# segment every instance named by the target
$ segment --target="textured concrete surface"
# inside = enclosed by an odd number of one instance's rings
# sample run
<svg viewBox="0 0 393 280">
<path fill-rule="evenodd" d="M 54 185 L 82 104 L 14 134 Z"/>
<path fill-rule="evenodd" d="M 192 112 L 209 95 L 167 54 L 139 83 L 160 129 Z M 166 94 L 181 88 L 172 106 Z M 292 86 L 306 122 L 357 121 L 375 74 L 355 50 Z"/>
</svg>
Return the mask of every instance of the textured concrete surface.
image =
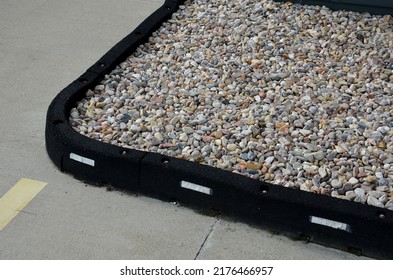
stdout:
<svg viewBox="0 0 393 280">
<path fill-rule="evenodd" d="M 113 192 L 87 185 L 57 170 L 46 155 L 44 139 L 45 118 L 47 107 L 59 91 L 81 74 L 117 42 L 129 33 L 145 18 L 162 4 L 162 0 L 124 0 L 114 1 L 101 0 L 71 1 L 49 0 L 3 0 L 0 4 L 0 111 L 1 134 L 0 147 L 0 195 L 4 194 L 22 177 L 48 182 L 47 187 L 0 232 L 0 259 L 221 259 L 361 259 L 348 253 L 313 244 L 306 244 L 237 222 L 204 216 L 185 208 L 148 198 Z"/>
</svg>

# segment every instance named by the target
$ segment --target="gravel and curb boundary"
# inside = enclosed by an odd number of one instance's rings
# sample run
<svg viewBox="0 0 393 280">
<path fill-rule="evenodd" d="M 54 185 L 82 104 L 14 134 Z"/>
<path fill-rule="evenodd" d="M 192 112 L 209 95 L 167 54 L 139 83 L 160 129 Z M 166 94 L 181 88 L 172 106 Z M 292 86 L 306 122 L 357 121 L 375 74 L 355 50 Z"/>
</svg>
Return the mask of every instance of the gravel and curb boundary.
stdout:
<svg viewBox="0 0 393 280">
<path fill-rule="evenodd" d="M 92 88 L 117 65 L 124 60 L 166 20 L 177 10 L 183 0 L 168 0 L 132 32 L 117 44 L 83 74 L 60 92 L 52 102 L 47 112 L 46 129 L 46 148 L 51 159 L 61 171 L 73 174 L 78 179 L 100 185 L 110 185 L 116 188 L 157 198 L 166 201 L 179 202 L 181 205 L 208 212 L 212 210 L 243 221 L 331 247 L 376 258 L 393 259 L 393 244 L 390 239 L 393 228 L 393 212 L 384 209 L 270 184 L 262 182 L 226 171 L 163 155 L 124 148 L 100 142 L 84 136 L 73 130 L 69 123 L 69 112 L 76 102 L 83 98 L 87 90 Z"/>
</svg>

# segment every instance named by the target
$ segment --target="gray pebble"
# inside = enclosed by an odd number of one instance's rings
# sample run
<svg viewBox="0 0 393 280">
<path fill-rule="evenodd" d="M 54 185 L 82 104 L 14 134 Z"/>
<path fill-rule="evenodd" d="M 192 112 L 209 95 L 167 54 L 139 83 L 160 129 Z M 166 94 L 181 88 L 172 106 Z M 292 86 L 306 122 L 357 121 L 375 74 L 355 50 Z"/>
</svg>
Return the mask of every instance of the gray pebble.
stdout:
<svg viewBox="0 0 393 280">
<path fill-rule="evenodd" d="M 188 140 L 188 138 L 187 133 L 180 133 L 179 138 L 180 141 L 184 142 Z"/>
<path fill-rule="evenodd" d="M 161 134 L 163 133 L 157 132 L 153 134 L 155 135 L 154 136 L 156 139 L 157 140 L 160 142 L 162 142 L 164 139 L 163 135 Z"/>
<path fill-rule="evenodd" d="M 393 200 L 390 200 L 386 202 L 385 207 L 386 208 L 389 210 L 393 210 Z"/>
<path fill-rule="evenodd" d="M 355 194 L 359 196 L 361 196 L 365 195 L 365 190 L 361 188 L 358 188 L 354 189 Z"/>
<path fill-rule="evenodd" d="M 325 158 L 325 154 L 324 152 L 320 150 L 320 151 L 314 153 L 314 158 L 319 161 L 320 160 L 324 159 Z"/>
<path fill-rule="evenodd" d="M 318 112 L 318 108 L 314 106 L 311 106 L 309 109 L 310 113 L 313 115 L 314 115 Z"/>
<path fill-rule="evenodd" d="M 140 132 L 141 128 L 137 125 L 134 124 L 130 126 L 130 131 L 134 133 L 136 133 Z"/>
<path fill-rule="evenodd" d="M 347 182 L 348 183 L 344 183 L 343 188 L 344 191 L 349 191 L 353 189 L 353 185 Z"/>
<path fill-rule="evenodd" d="M 124 114 L 122 118 L 120 120 L 121 122 L 126 123 L 130 120 L 131 120 L 131 116 L 127 114 Z"/>
<path fill-rule="evenodd" d="M 187 134 L 192 134 L 194 131 L 194 129 L 190 127 L 186 126 L 182 128 L 182 131 Z"/>
<path fill-rule="evenodd" d="M 331 186 L 336 189 L 340 188 L 342 185 L 342 183 L 337 179 L 333 179 L 331 182 Z"/>
<path fill-rule="evenodd" d="M 271 164 L 274 160 L 275 159 L 274 156 L 270 156 L 266 158 L 265 161 L 266 163 Z"/>
<path fill-rule="evenodd" d="M 327 176 L 327 172 L 325 166 L 323 166 L 319 168 L 318 171 L 319 174 L 321 178 L 325 178 Z"/>
<path fill-rule="evenodd" d="M 384 208 L 384 204 L 381 202 L 376 198 L 372 196 L 368 196 L 367 200 L 367 204 L 370 205 L 382 208 Z"/>
</svg>

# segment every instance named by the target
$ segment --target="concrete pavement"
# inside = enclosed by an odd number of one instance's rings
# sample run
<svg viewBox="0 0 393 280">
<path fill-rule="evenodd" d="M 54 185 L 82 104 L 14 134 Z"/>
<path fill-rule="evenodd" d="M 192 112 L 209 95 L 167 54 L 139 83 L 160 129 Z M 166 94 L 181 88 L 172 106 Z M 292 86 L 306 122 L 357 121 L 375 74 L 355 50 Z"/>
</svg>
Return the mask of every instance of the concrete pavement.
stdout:
<svg viewBox="0 0 393 280">
<path fill-rule="evenodd" d="M 46 154 L 44 136 L 46 109 L 59 91 L 79 76 L 117 42 L 129 33 L 150 14 L 162 4 L 164 0 L 120 0 L 115 2 L 106 0 L 67 1 L 53 0 L 3 0 L 0 4 L 0 111 L 1 136 L 0 145 L 0 197 L 4 194 L 22 177 L 43 181 L 49 183 L 0 233 L 0 259 L 221 259 L 362 259 L 351 254 L 314 244 L 306 244 L 235 221 L 204 216 L 192 210 L 149 198 L 130 195 L 91 186 L 77 180 L 68 174 L 61 173 L 52 163 Z"/>
</svg>

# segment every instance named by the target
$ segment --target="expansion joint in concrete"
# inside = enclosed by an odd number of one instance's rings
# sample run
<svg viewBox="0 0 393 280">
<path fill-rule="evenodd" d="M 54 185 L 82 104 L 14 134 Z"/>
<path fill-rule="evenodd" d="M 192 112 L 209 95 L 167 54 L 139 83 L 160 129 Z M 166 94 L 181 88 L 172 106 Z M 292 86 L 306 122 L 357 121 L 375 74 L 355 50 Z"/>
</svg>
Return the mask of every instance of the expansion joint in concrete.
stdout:
<svg viewBox="0 0 393 280">
<path fill-rule="evenodd" d="M 218 226 L 220 222 L 220 219 L 216 219 L 214 223 L 212 225 L 204 240 L 201 245 L 197 253 L 194 258 L 194 260 L 197 260 L 200 254 L 203 250 L 204 249 L 207 242 L 211 237 L 213 234 L 215 230 Z"/>
</svg>

